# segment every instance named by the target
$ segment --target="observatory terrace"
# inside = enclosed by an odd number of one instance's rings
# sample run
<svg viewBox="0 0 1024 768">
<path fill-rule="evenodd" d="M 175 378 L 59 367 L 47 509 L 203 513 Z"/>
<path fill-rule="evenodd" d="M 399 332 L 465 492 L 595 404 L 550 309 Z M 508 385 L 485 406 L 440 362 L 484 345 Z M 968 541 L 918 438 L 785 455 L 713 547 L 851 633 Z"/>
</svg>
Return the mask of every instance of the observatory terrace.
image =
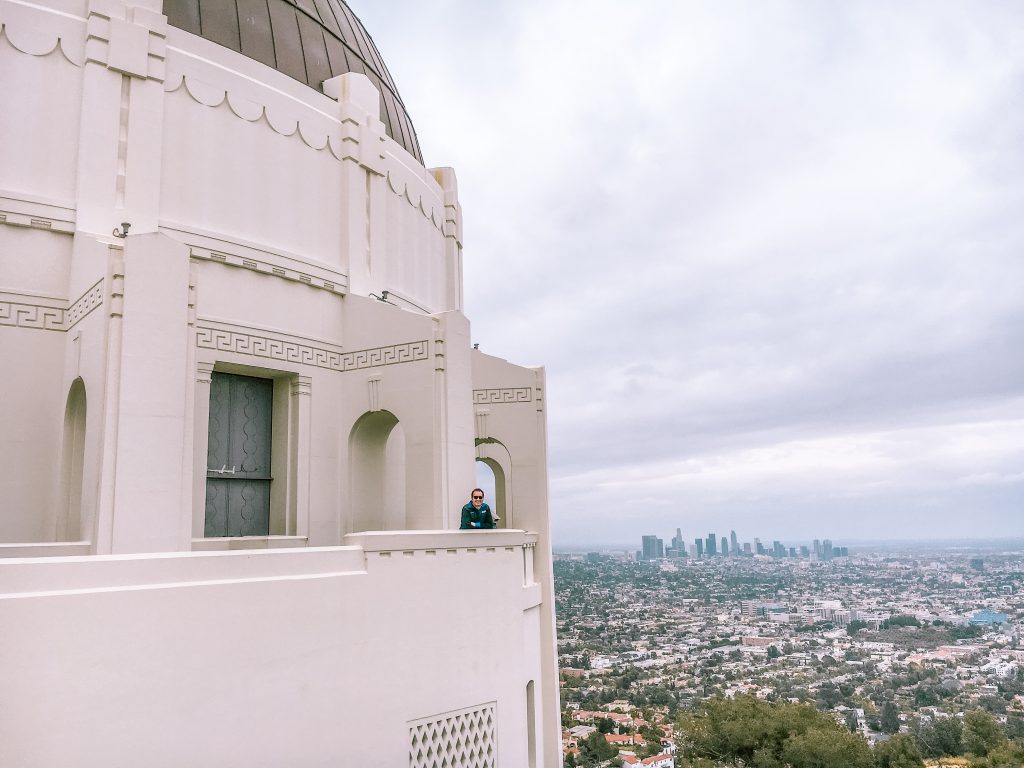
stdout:
<svg viewBox="0 0 1024 768">
<path fill-rule="evenodd" d="M 433 765 L 416 757 L 419 750 L 451 755 L 502 752 L 501 765 L 529 765 L 528 750 L 538 737 L 533 726 L 533 688 L 522 684 L 540 660 L 523 654 L 524 641 L 538 632 L 542 590 L 534 578 L 535 535 L 516 530 L 484 531 L 369 532 L 347 536 L 345 546 L 300 549 L 0 560 L 0 599 L 4 630 L 0 635 L 6 697 L 16 703 L 0 721 L 0 763 L 7 765 L 190 765 L 201 755 L 203 765 Z M 436 725 L 452 718 L 468 729 L 463 741 L 442 735 Z M 35 660 L 42 649 L 49 661 L 41 671 Z M 52 738 L 52 723 L 63 723 L 60 739 Z M 495 762 L 466 760 L 459 765 L 491 765 Z"/>
</svg>

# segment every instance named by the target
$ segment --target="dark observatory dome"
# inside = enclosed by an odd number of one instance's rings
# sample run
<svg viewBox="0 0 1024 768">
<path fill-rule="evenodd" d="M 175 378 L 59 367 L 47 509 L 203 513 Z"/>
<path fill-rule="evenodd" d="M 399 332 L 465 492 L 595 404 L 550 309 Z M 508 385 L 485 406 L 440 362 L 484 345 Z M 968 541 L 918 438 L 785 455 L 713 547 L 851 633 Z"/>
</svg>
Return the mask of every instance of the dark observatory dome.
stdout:
<svg viewBox="0 0 1024 768">
<path fill-rule="evenodd" d="M 163 11 L 171 25 L 241 53 L 296 79 L 319 91 L 324 80 L 350 71 L 366 75 L 381 94 L 380 116 L 389 135 L 423 164 L 423 160 L 415 131 L 392 79 L 372 39 L 356 16 L 342 0 L 164 0 Z"/>
</svg>

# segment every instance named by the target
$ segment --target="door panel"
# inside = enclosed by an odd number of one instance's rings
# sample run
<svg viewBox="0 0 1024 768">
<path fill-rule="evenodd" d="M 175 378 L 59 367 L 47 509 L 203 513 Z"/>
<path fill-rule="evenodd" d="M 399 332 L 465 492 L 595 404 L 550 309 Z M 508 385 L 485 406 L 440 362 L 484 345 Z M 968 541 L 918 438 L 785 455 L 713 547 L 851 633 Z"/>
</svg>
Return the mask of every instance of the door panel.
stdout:
<svg viewBox="0 0 1024 768">
<path fill-rule="evenodd" d="M 212 375 L 209 426 L 205 536 L 234 536 L 269 535 L 269 518 L 271 465 L 273 381 L 269 380 L 216 372 Z"/>
</svg>

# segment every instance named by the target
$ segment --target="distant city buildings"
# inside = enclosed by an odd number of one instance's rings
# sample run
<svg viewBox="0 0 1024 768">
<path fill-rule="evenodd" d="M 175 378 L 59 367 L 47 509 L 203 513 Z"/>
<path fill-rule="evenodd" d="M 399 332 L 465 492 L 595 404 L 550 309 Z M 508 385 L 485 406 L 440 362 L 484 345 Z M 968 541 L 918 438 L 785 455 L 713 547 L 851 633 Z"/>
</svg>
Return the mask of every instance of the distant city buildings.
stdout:
<svg viewBox="0 0 1024 768">
<path fill-rule="evenodd" d="M 646 535 L 642 537 L 641 560 L 650 560 L 661 559 L 665 557 L 663 540 L 655 535 Z"/>
<path fill-rule="evenodd" d="M 710 531 L 706 537 L 695 537 L 693 544 L 687 545 L 683 538 L 681 528 L 677 528 L 669 547 L 665 547 L 663 539 L 653 534 L 641 536 L 641 549 L 636 552 L 636 560 L 645 561 L 668 559 L 692 559 L 699 560 L 720 557 L 737 557 L 768 556 L 780 559 L 820 561 L 827 561 L 841 557 L 849 557 L 848 547 L 835 547 L 830 539 L 815 539 L 812 545 L 788 546 L 778 540 L 773 540 L 771 548 L 766 548 L 758 537 L 752 542 L 739 542 L 736 531 L 732 530 L 727 538 Z"/>
</svg>

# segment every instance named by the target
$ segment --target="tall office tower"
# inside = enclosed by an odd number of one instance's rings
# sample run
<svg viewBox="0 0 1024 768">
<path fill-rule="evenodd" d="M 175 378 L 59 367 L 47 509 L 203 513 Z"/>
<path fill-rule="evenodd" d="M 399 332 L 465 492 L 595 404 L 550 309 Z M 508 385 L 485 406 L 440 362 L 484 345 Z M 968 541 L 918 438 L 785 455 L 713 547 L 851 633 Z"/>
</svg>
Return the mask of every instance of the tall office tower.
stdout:
<svg viewBox="0 0 1024 768">
<path fill-rule="evenodd" d="M 762 543 L 759 538 L 755 538 L 755 551 L 757 555 L 763 555 L 767 553 Z"/>
<path fill-rule="evenodd" d="M 821 542 L 819 539 L 814 539 L 813 544 L 813 553 L 820 559 L 822 555 L 822 551 Z"/>
<path fill-rule="evenodd" d="M 743 554 L 748 556 L 752 554 L 752 550 L 751 543 L 747 542 L 743 544 Z"/>
<path fill-rule="evenodd" d="M 789 557 L 793 559 L 796 559 L 797 555 L 797 551 L 795 547 L 790 547 L 789 550 Z"/>
<path fill-rule="evenodd" d="M 732 530 L 730 534 L 730 551 L 733 556 L 738 556 L 739 552 L 738 539 L 735 530 Z"/>
<path fill-rule="evenodd" d="M 729 541 L 724 535 L 721 539 L 721 556 L 727 556 L 730 554 L 729 545 Z"/>
<path fill-rule="evenodd" d="M 690 559 L 694 560 L 698 559 L 697 548 L 695 544 L 690 544 L 688 548 L 689 554 Z"/>
<path fill-rule="evenodd" d="M 822 543 L 822 555 L 823 559 L 828 560 L 832 559 L 833 555 L 833 548 L 831 540 L 825 539 Z"/>
<path fill-rule="evenodd" d="M 658 537 L 654 535 L 644 535 L 642 538 L 642 560 L 653 560 L 657 558 L 657 549 Z"/>
<path fill-rule="evenodd" d="M 778 557 L 784 557 L 784 550 L 783 546 L 779 540 L 774 540 L 772 547 L 772 552 L 773 556 Z"/>
<path fill-rule="evenodd" d="M 717 553 L 717 538 L 714 532 L 708 534 L 706 549 L 708 557 L 714 557 Z"/>
<path fill-rule="evenodd" d="M 664 541 L 660 538 L 656 538 L 656 555 L 657 559 L 663 559 L 665 556 L 665 552 Z"/>
<path fill-rule="evenodd" d="M 675 535 L 672 540 L 672 547 L 681 550 L 685 555 L 685 544 L 681 535 L 681 529 L 677 527 Z"/>
<path fill-rule="evenodd" d="M 704 540 L 700 538 L 696 538 L 695 541 L 696 552 L 696 556 L 699 560 L 704 558 Z"/>
<path fill-rule="evenodd" d="M 810 554 L 809 548 L 805 545 L 800 546 L 800 556 L 803 558 L 808 558 Z"/>
</svg>

